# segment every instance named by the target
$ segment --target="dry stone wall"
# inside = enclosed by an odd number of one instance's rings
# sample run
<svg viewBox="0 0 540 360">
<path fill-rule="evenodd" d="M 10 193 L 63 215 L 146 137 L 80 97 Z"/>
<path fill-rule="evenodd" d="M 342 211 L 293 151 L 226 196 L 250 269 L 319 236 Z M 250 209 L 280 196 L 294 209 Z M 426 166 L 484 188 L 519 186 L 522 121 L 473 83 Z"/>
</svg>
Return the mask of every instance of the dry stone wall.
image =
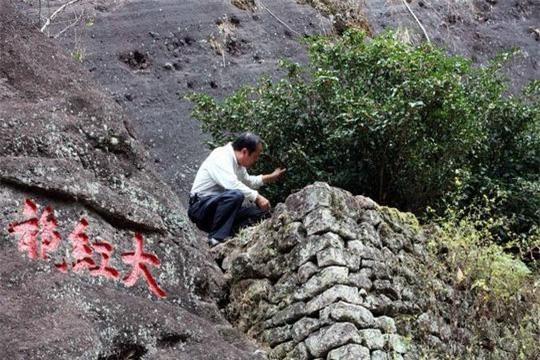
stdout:
<svg viewBox="0 0 540 360">
<path fill-rule="evenodd" d="M 219 250 L 218 258 L 230 281 L 230 301 L 226 309 L 230 318 L 239 328 L 269 347 L 269 359 L 315 359 L 340 360 L 417 358 L 418 353 L 405 328 L 399 326 L 401 318 L 421 313 L 426 304 L 416 296 L 419 283 L 414 267 L 425 258 L 424 238 L 414 216 L 379 206 L 370 199 L 360 196 L 353 197 L 350 193 L 321 183 L 316 183 L 290 196 L 285 203 L 278 206 L 271 220 L 246 231 Z"/>
</svg>

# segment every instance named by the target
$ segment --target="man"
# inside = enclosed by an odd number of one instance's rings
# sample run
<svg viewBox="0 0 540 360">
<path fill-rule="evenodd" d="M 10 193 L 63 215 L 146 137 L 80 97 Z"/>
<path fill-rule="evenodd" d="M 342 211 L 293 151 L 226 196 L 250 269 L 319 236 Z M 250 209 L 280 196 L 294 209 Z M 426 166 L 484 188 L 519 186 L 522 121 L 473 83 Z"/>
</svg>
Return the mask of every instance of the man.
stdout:
<svg viewBox="0 0 540 360">
<path fill-rule="evenodd" d="M 279 168 L 270 174 L 254 176 L 248 174 L 247 169 L 251 168 L 257 161 L 263 149 L 262 140 L 256 135 L 250 132 L 242 134 L 233 142 L 212 151 L 199 168 L 190 193 L 188 216 L 200 229 L 208 233 L 208 243 L 212 247 L 222 242 L 229 236 L 233 235 L 240 228 L 252 224 L 258 220 L 267 217 L 271 206 L 270 202 L 256 190 L 264 184 L 276 182 L 286 170 Z M 257 206 L 243 206 L 245 198 Z"/>
</svg>

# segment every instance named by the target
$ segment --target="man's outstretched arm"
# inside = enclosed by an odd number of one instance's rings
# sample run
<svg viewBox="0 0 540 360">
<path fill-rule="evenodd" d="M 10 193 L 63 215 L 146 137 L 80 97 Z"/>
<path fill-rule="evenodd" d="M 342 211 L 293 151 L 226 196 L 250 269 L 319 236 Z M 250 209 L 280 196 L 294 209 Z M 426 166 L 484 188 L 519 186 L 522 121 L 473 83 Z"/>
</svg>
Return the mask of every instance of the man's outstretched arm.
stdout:
<svg viewBox="0 0 540 360">
<path fill-rule="evenodd" d="M 276 168 L 272 173 L 268 174 L 262 175 L 262 180 L 263 184 L 273 183 L 281 179 L 281 178 L 284 174 L 286 172 L 286 168 Z"/>
</svg>

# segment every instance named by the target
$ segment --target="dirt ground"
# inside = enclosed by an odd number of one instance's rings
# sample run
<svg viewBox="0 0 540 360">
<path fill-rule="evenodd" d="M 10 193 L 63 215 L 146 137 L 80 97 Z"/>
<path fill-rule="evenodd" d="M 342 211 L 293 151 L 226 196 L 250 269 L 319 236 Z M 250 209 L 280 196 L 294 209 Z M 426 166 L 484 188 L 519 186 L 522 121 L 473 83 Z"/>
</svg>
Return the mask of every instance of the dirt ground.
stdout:
<svg viewBox="0 0 540 360">
<path fill-rule="evenodd" d="M 300 62 L 306 62 L 305 51 L 299 40 L 306 34 L 328 33 L 332 31 L 332 20 L 323 16 L 310 6 L 296 1 L 259 0 L 209 1 L 190 0 L 180 1 L 164 0 L 156 1 L 128 0 L 111 1 L 97 0 L 77 3 L 64 12 L 46 30 L 60 42 L 127 111 L 133 119 L 133 132 L 148 148 L 160 174 L 185 203 L 197 168 L 208 152 L 198 122 L 190 116 L 191 104 L 182 97 L 192 91 L 208 93 L 219 98 L 226 96 L 245 84 L 252 84 L 262 75 L 280 77 L 276 62 L 282 58 Z M 430 40 L 446 48 L 450 52 L 464 55 L 479 63 L 484 63 L 501 51 L 519 47 L 523 51 L 508 68 L 514 90 L 520 88 L 527 81 L 540 78 L 540 2 L 533 0 L 476 0 L 464 1 L 434 0 L 415 0 L 410 2 L 411 9 L 425 29 Z M 363 14 L 374 34 L 392 28 L 406 41 L 419 42 L 425 37 L 417 21 L 400 0 L 350 0 L 341 2 Z M 18 3 L 33 19 L 37 19 L 37 0 Z M 44 18 L 65 1 L 49 1 L 52 10 L 41 10 Z M 62 33 L 77 17 L 84 19 Z"/>
</svg>

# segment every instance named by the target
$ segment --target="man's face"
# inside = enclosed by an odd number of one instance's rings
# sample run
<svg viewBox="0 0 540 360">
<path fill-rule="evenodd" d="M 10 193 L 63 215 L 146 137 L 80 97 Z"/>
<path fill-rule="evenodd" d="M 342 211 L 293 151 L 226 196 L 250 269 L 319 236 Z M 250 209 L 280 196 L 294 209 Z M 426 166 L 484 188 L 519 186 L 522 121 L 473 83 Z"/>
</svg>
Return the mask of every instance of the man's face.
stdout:
<svg viewBox="0 0 540 360">
<path fill-rule="evenodd" d="M 251 167 L 255 164 L 259 157 L 263 149 L 263 148 L 262 144 L 258 144 L 256 150 L 249 154 L 249 152 L 247 148 L 243 148 L 241 151 L 241 157 L 239 163 L 243 166 L 247 168 Z"/>
</svg>

